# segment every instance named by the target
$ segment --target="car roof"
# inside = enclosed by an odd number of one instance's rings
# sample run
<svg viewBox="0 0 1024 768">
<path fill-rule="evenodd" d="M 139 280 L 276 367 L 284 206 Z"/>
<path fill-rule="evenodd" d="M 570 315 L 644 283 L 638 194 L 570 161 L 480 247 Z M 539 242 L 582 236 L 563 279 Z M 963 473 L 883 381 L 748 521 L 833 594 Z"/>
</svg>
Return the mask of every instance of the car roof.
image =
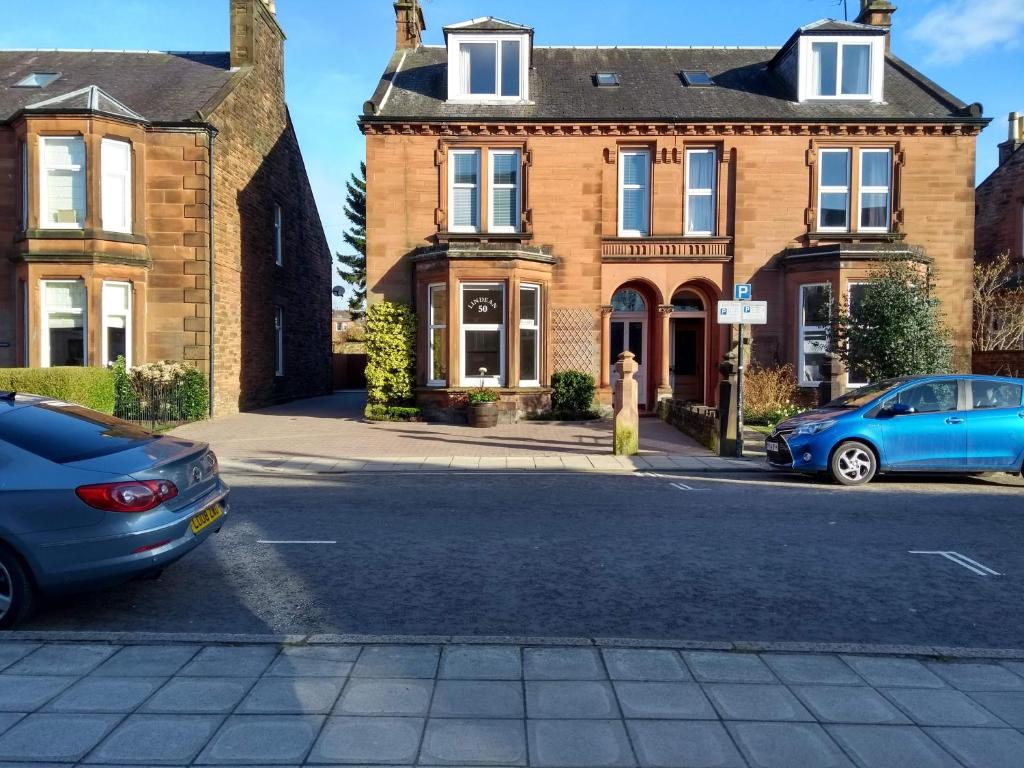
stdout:
<svg viewBox="0 0 1024 768">
<path fill-rule="evenodd" d="M 54 400 L 54 398 L 49 398 L 38 395 L 15 393 L 4 391 L 0 391 L 0 416 L 15 410 L 36 405 L 40 403 Z"/>
<path fill-rule="evenodd" d="M 896 377 L 893 381 L 898 381 L 901 385 L 911 383 L 948 379 L 953 378 L 969 380 L 986 381 L 998 381 L 1017 384 L 1024 385 L 1024 378 L 996 375 L 974 374 L 931 374 Z"/>
</svg>

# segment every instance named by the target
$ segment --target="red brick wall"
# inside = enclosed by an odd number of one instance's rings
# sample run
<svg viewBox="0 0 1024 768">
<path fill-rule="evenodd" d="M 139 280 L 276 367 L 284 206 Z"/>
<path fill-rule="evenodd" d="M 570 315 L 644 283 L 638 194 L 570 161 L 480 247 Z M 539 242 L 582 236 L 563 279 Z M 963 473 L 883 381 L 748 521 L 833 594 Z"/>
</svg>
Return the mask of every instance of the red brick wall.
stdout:
<svg viewBox="0 0 1024 768">
<path fill-rule="evenodd" d="M 990 351 L 984 352 L 974 351 L 973 356 L 973 373 L 985 375 L 998 375 L 1020 377 L 1024 377 L 1024 350 L 1009 351 Z"/>
<path fill-rule="evenodd" d="M 1003 253 L 1009 253 L 1011 258 L 1024 265 L 1024 147 L 1022 147 L 988 177 L 977 189 L 977 223 L 975 235 L 975 247 L 978 260 L 990 260 Z"/>
</svg>

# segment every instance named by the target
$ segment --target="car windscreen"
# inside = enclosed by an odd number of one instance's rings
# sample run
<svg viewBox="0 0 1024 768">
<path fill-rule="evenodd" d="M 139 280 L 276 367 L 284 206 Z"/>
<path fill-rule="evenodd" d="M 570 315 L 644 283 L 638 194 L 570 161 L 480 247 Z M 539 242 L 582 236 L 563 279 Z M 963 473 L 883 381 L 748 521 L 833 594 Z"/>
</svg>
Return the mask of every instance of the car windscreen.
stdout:
<svg viewBox="0 0 1024 768">
<path fill-rule="evenodd" d="M 906 382 L 907 378 L 894 378 L 866 386 L 850 391 L 826 404 L 826 408 L 855 409 L 867 405 L 880 396 Z"/>
<path fill-rule="evenodd" d="M 0 417 L 0 439 L 52 462 L 63 464 L 104 456 L 145 445 L 155 440 L 156 436 L 143 429 L 122 420 L 76 405 L 52 402 L 20 408 Z"/>
</svg>

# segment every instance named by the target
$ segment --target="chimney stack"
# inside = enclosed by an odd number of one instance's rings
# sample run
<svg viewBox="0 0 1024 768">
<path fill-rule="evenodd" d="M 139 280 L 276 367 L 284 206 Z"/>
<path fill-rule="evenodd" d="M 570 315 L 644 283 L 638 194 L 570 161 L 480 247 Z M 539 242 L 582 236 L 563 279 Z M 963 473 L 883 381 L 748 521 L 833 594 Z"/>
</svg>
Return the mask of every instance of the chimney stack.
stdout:
<svg viewBox="0 0 1024 768">
<path fill-rule="evenodd" d="M 861 9 L 855 20 L 858 23 L 879 27 L 884 29 L 886 33 L 886 50 L 889 50 L 891 36 L 890 32 L 892 22 L 891 18 L 897 9 L 889 0 L 860 0 Z"/>
<path fill-rule="evenodd" d="M 998 145 L 999 155 L 999 165 L 1004 164 L 1024 143 L 1024 115 L 1017 112 L 1010 112 L 1008 119 L 1008 140 Z"/>
<path fill-rule="evenodd" d="M 424 16 L 418 0 L 395 0 L 394 7 L 396 18 L 396 50 L 411 49 L 417 49 L 422 43 L 422 32 L 427 29 Z"/>
<path fill-rule="evenodd" d="M 258 51 L 256 30 L 261 18 L 280 34 L 282 43 L 285 38 L 276 17 L 276 0 L 229 0 L 230 16 L 230 64 L 232 68 L 251 66 L 255 64 L 259 56 L 263 56 L 268 51 Z"/>
</svg>

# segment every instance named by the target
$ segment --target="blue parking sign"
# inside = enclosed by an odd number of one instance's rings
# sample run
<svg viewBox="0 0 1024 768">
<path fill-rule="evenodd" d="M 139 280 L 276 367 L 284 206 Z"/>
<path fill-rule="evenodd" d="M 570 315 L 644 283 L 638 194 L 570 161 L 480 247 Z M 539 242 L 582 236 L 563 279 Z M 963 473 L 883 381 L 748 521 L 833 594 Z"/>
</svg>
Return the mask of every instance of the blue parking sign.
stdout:
<svg viewBox="0 0 1024 768">
<path fill-rule="evenodd" d="M 735 284 L 734 289 L 734 299 L 738 301 L 750 300 L 752 297 L 752 288 L 751 284 Z"/>
</svg>

